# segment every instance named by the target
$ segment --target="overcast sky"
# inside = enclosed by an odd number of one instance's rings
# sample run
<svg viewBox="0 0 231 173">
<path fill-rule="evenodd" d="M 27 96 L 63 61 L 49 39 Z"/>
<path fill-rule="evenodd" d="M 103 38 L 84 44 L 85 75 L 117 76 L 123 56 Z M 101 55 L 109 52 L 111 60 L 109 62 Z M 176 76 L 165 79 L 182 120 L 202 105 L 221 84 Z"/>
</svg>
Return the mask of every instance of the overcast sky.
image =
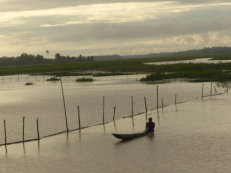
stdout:
<svg viewBox="0 0 231 173">
<path fill-rule="evenodd" d="M 231 46 L 231 2 L 223 0 L 173 0 L 171 1 L 165 0 L 158 1 L 152 0 L 54 0 L 0 0 L 0 56 L 16 56 L 22 53 L 41 54 L 47 56 L 46 53 L 47 48 L 50 52 L 49 58 L 58 52 L 63 55 L 77 55 L 81 54 L 86 56 L 91 55 L 120 54 L 120 55 L 153 53 L 158 52 L 168 52 L 216 46 Z"/>
</svg>

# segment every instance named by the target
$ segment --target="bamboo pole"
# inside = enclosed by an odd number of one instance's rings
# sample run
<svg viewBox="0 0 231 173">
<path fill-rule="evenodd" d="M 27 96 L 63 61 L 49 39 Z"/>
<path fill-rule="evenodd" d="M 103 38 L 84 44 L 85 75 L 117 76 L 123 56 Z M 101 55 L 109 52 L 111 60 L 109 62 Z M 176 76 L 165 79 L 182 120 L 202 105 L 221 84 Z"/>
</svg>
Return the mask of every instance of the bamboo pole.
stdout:
<svg viewBox="0 0 231 173">
<path fill-rule="evenodd" d="M 157 88 L 157 113 L 159 110 L 158 99 L 159 101 L 158 97 L 159 93 L 158 95 L 158 84 L 156 90 Z"/>
<path fill-rule="evenodd" d="M 134 116 L 133 113 L 133 96 L 131 96 L 131 107 L 132 105 L 131 109 L 132 107 L 131 112 L 132 110 L 131 116 L 133 117 Z"/>
<path fill-rule="evenodd" d="M 146 97 L 144 97 L 145 109 L 146 117 L 146 121 L 147 119 L 147 106 Z"/>
<path fill-rule="evenodd" d="M 212 96 L 212 82 L 211 80 L 210 92 L 210 96 Z"/>
<path fill-rule="evenodd" d="M 175 94 L 175 106 L 177 112 L 177 94 Z"/>
<path fill-rule="evenodd" d="M 22 140 L 24 144 L 25 138 L 25 134 L 24 136 L 25 132 L 24 134 L 25 130 L 25 117 L 23 117 L 23 133 Z"/>
<path fill-rule="evenodd" d="M 115 120 L 115 116 L 116 106 L 114 107 L 113 116 L 113 122 Z"/>
<path fill-rule="evenodd" d="M 204 83 L 202 83 L 202 100 L 204 96 Z"/>
<path fill-rule="evenodd" d="M 40 139 L 39 126 L 38 117 L 36 121 L 37 127 L 37 135 L 38 143 Z"/>
<path fill-rule="evenodd" d="M 66 126 L 66 130 L 68 134 L 69 131 L 68 126 L 68 122 L 67 118 L 66 109 L 65 99 L 63 87 L 62 80 L 61 76 L 60 79 L 60 80 L 62 95 L 63 101 L 64 111 Z"/>
<path fill-rule="evenodd" d="M 103 96 L 103 125 L 105 122 L 105 96 Z"/>
<path fill-rule="evenodd" d="M 79 126 L 79 130 L 81 130 L 81 123 L 80 114 L 80 110 L 79 106 L 77 107 L 78 111 L 78 120 Z"/>
<path fill-rule="evenodd" d="M 7 139 L 6 126 L 6 121 L 4 119 L 4 127 L 5 141 L 5 147 L 7 153 Z"/>
<path fill-rule="evenodd" d="M 226 84 L 227 88 L 227 95 L 229 91 L 228 83 Z"/>
</svg>

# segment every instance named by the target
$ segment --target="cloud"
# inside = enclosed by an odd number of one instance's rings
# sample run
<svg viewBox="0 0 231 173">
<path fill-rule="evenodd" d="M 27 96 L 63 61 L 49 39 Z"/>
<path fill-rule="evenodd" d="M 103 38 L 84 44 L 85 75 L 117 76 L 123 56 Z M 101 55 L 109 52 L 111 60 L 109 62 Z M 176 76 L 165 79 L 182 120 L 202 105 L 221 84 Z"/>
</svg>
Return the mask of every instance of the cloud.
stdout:
<svg viewBox="0 0 231 173">
<path fill-rule="evenodd" d="M 187 11 L 191 11 L 199 8 L 218 7 L 227 6 L 231 6 L 231 3 L 219 3 L 197 4 L 179 4 L 175 2 L 137 2 L 129 3 L 131 2 L 121 3 L 115 3 L 83 5 L 74 6 L 66 7 L 55 7 L 48 9 L 33 10 L 19 11 L 0 12 L 0 23 L 4 26 L 16 26 L 22 24 L 27 24 L 27 19 L 31 19 L 35 20 L 39 19 L 43 17 L 50 19 L 47 23 L 38 22 L 39 26 L 44 27 L 55 27 L 60 26 L 80 24 L 89 23 L 113 23 L 136 22 L 140 22 L 165 16 L 170 16 L 177 13 L 182 13 Z M 65 17 L 66 20 L 62 20 L 58 21 L 57 19 Z M 56 22 L 54 23 L 54 18 Z"/>
<path fill-rule="evenodd" d="M 0 54 L 20 54 L 21 52 L 38 53 L 43 53 L 47 48 L 53 52 L 60 52 L 66 54 L 111 54 L 147 53 L 157 51 L 170 51 L 203 47 L 213 45 L 230 45 L 231 9 L 231 3 L 227 1 L 191 1 L 189 0 L 161 1 L 117 0 L 113 1 L 107 0 L 99 0 L 95 1 L 91 0 L 81 1 L 71 0 L 67 1 L 61 0 L 38 1 L 32 0 L 30 2 L 27 0 L 6 0 L 0 2 L 0 45 L 1 47 Z M 1 4 L 9 4 L 5 6 Z M 22 5 L 27 3 L 29 5 Z"/>
</svg>

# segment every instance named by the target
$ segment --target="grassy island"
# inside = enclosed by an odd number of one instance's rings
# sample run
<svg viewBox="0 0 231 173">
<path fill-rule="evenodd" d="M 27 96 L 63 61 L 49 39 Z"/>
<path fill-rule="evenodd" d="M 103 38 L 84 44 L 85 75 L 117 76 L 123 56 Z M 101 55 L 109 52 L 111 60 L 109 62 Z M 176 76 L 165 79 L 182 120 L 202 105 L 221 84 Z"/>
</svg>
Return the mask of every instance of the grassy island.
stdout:
<svg viewBox="0 0 231 173">
<path fill-rule="evenodd" d="M 80 78 L 76 79 L 76 82 L 93 82 L 95 80 L 93 78 L 89 78 L 83 77 L 84 78 Z"/>
</svg>

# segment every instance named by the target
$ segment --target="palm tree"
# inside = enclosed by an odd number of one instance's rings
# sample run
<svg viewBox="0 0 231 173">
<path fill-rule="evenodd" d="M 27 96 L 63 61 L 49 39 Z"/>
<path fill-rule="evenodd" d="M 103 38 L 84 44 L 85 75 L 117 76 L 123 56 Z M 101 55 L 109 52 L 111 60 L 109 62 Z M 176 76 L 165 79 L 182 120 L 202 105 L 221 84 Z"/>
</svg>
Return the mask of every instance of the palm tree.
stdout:
<svg viewBox="0 0 231 173">
<path fill-rule="evenodd" d="M 46 50 L 47 57 L 49 57 L 49 50 Z"/>
</svg>

